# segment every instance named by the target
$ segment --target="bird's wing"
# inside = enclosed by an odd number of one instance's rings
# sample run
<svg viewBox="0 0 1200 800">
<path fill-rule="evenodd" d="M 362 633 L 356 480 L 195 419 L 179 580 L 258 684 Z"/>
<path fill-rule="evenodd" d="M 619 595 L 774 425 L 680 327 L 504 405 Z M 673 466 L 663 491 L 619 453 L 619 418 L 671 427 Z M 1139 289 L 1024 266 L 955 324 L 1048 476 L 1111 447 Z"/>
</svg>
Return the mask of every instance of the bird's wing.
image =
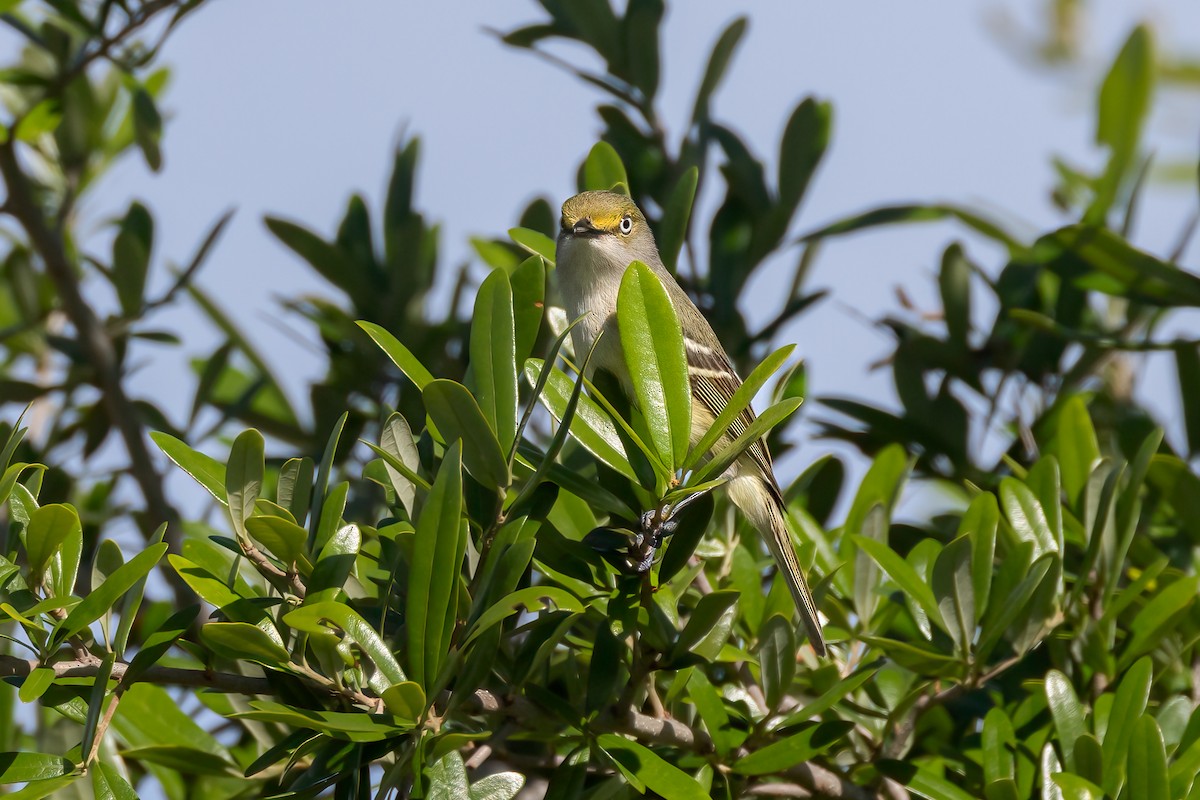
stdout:
<svg viewBox="0 0 1200 800">
<path fill-rule="evenodd" d="M 689 376 L 693 397 L 698 401 L 715 417 L 726 407 L 741 384 L 741 380 L 730 360 L 722 349 L 709 346 L 685 336 L 685 348 L 689 369 Z M 773 473 L 771 458 L 764 441 L 760 438 L 745 451 L 767 479 L 768 484 L 778 493 L 778 489 Z M 732 441 L 747 430 L 756 417 L 752 409 L 748 406 L 732 421 L 727 434 Z"/>
</svg>

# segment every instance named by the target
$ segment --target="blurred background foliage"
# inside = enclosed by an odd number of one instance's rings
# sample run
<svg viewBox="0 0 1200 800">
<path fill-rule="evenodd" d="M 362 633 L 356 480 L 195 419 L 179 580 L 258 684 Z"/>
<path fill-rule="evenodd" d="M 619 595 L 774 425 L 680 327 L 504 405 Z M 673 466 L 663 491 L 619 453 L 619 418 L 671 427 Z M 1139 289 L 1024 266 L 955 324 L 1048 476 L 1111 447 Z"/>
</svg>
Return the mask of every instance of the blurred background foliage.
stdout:
<svg viewBox="0 0 1200 800">
<path fill-rule="evenodd" d="M 475 261 L 448 267 L 439 254 L 439 227 L 418 204 L 419 140 L 399 144 L 382 209 L 353 194 L 336 228 L 269 216 L 265 228 L 329 285 L 326 293 L 285 299 L 281 313 L 318 331 L 328 371 L 296 409 L 268 359 L 194 278 L 220 251 L 223 215 L 192 254 L 156 252 L 154 209 L 128 201 L 98 236 L 79 230 L 78 209 L 117 158 L 138 157 L 159 170 L 164 142 L 161 49 L 199 0 L 7 0 L 0 18 L 26 45 L 2 73 L 0 294 L 3 525 L 0 781 L 17 796 L 314 797 L 663 797 L 1200 798 L 1198 543 L 1200 532 L 1200 339 L 1160 333 L 1200 303 L 1200 278 L 1179 263 L 1200 211 L 1174 241 L 1148 248 L 1128 239 L 1149 180 L 1197 180 L 1196 159 L 1157 166 L 1141 142 L 1161 85 L 1196 90 L 1194 56 L 1159 52 L 1149 27 L 1133 29 L 1095 93 L 1096 171 L 1060 157 L 1051 191 L 1066 224 L 1031 236 L 967 205 L 886 204 L 817 228 L 802 216 L 803 200 L 833 137 L 833 104 L 815 97 L 797 102 L 771 159 L 755 153 L 712 105 L 746 35 L 744 18 L 717 32 L 687 119 L 663 119 L 659 101 L 662 0 L 543 2 L 541 18 L 495 36 L 602 91 L 599 143 L 579 162 L 580 189 L 625 184 L 651 221 L 666 263 L 709 318 L 742 374 L 763 390 L 764 430 L 777 457 L 791 446 L 786 422 L 807 394 L 806 376 L 779 333 L 827 294 L 808 280 L 825 241 L 874 227 L 953 219 L 963 235 L 934 254 L 938 307 L 902 303 L 886 320 L 898 407 L 870 398 L 820 397 L 808 406 L 825 436 L 854 444 L 869 465 L 861 482 L 834 456 L 811 462 L 785 489 L 832 647 L 825 660 L 796 638 L 786 590 L 703 466 L 653 444 L 683 422 L 676 408 L 659 419 L 575 377 L 552 273 L 559 198 L 540 198 L 514 214 L 510 232 L 472 239 Z M 170 314 L 185 303 L 203 311 L 223 340 L 195 363 L 191 408 L 170 410 L 128 392 L 131 341 L 180 346 Z M 1051 2 L 1046 31 L 1024 32 L 996 19 L 1002 42 L 1051 69 L 1075 59 L 1082 2 Z M 1180 397 L 1163 419 L 1138 398 L 1139 358 L 1159 350 L 1173 356 Z M 622 324 L 643 325 L 665 343 L 672 321 L 652 283 L 624 299 Z M 770 309 L 746 307 L 746 283 L 768 263 L 790 265 L 790 290 Z M 213 498 L 196 519 L 166 490 L 164 454 Z M 949 510 L 911 520 L 893 516 L 912 479 L 937 487 Z M 656 552 L 644 511 L 675 530 Z M 171 275 L 162 294 L 148 293 L 151 272 Z"/>
</svg>

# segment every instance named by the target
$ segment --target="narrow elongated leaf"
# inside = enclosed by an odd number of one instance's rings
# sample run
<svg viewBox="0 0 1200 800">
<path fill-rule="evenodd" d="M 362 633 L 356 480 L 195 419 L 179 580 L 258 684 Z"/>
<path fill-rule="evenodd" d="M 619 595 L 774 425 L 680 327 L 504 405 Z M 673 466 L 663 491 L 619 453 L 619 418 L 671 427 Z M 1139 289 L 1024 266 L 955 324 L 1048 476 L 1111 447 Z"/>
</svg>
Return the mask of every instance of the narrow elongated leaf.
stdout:
<svg viewBox="0 0 1200 800">
<path fill-rule="evenodd" d="M 981 621 L 989 602 L 994 566 L 996 539 L 999 522 L 999 509 L 995 494 L 983 493 L 974 498 L 964 515 L 958 530 L 960 536 L 969 536 L 971 543 L 971 563 L 972 585 L 975 598 L 975 623 Z"/>
<path fill-rule="evenodd" d="M 518 612 L 535 612 L 553 606 L 559 610 L 580 613 L 584 611 L 584 607 L 580 600 L 566 590 L 557 587 L 539 585 L 517 590 L 508 594 L 485 611 L 473 624 L 464 642 L 469 643 L 503 620 Z"/>
<path fill-rule="evenodd" d="M 755 442 L 762 438 L 772 429 L 778 426 L 800 407 L 802 400 L 798 398 L 789 398 L 776 403 L 765 410 L 734 441 L 720 450 L 707 462 L 695 470 L 689 483 L 700 484 L 713 479 L 722 474 Z"/>
<path fill-rule="evenodd" d="M 420 391 L 434 379 L 432 375 L 417 358 L 386 329 L 374 323 L 359 320 L 356 324 L 367 333 L 409 380 L 413 382 Z"/>
<path fill-rule="evenodd" d="M 745 775 L 763 775 L 781 772 L 823 753 L 840 740 L 853 728 L 853 723 L 841 720 L 816 724 L 744 756 L 733 764 L 733 771 Z"/>
<path fill-rule="evenodd" d="M 343 587 L 352 572 L 361 544 L 362 537 L 358 525 L 349 524 L 339 528 L 324 544 L 316 561 L 305 598 L 305 604 L 318 603 L 335 598 Z"/>
<path fill-rule="evenodd" d="M 1045 690 L 1047 700 L 1054 722 L 1067 770 L 1076 772 L 1074 749 L 1076 740 L 1086 732 L 1083 709 L 1068 678 L 1057 670 L 1052 670 L 1046 675 Z"/>
<path fill-rule="evenodd" d="M 692 449 L 681 466 L 685 471 L 689 469 L 713 447 L 722 436 L 726 434 L 733 421 L 741 415 L 768 380 L 783 365 L 794 350 L 795 345 L 786 345 L 773 353 L 761 362 L 734 393 L 708 429 Z"/>
<path fill-rule="evenodd" d="M 422 392 L 427 412 L 449 445 L 457 440 L 462 442 L 462 463 L 473 477 L 485 486 L 498 490 L 506 489 L 510 478 L 504 452 L 475 400 L 463 385 L 445 379 L 436 379 L 426 386 Z"/>
<path fill-rule="evenodd" d="M 1071 504 L 1077 502 L 1100 455 L 1096 434 L 1083 399 L 1076 396 L 1069 399 L 1060 410 L 1053 451 L 1056 455 L 1061 466 L 1063 487 Z"/>
<path fill-rule="evenodd" d="M 1177 615 L 1195 602 L 1200 585 L 1200 576 L 1191 576 L 1172 583 L 1157 594 L 1136 616 L 1130 626 L 1133 633 L 1131 640 L 1118 661 L 1118 669 L 1123 669 L 1139 657 L 1157 646 L 1163 633 L 1177 623 Z"/>
<path fill-rule="evenodd" d="M 193 450 L 183 442 L 166 433 L 156 431 L 150 433 L 150 437 L 168 458 L 194 479 L 216 499 L 223 504 L 227 504 L 225 483 L 226 479 L 225 466 L 211 457 Z"/>
<path fill-rule="evenodd" d="M 158 543 L 150 546 L 120 567 L 99 586 L 94 588 L 67 616 L 56 628 L 55 641 L 61 642 L 84 629 L 110 609 L 141 579 L 155 566 L 167 549 L 167 543 Z"/>
<path fill-rule="evenodd" d="M 479 287 L 475 302 L 470 334 L 469 353 L 475 396 L 484 417 L 494 432 L 504 453 L 511 449 L 517 424 L 517 382 L 516 337 L 512 288 L 506 271 L 497 269 L 492 271 Z"/>
<path fill-rule="evenodd" d="M 852 538 L 856 545 L 879 564 L 879 565 L 906 594 L 914 599 L 931 620 L 935 620 L 942 624 L 938 603 L 930 586 L 921 578 L 913 567 L 881 541 L 857 535 Z"/>
<path fill-rule="evenodd" d="M 407 420 L 400 413 L 392 413 L 382 428 L 380 444 L 381 448 L 408 469 L 403 472 L 395 467 L 389 460 L 385 459 L 385 467 L 400 504 L 405 508 L 411 518 L 415 511 L 414 503 L 415 499 L 416 485 L 409 475 L 417 473 L 420 465 L 420 458 Z"/>
<path fill-rule="evenodd" d="M 738 602 L 740 592 L 733 590 L 721 590 L 704 595 L 697 604 L 674 646 L 672 652 L 673 657 L 677 657 L 688 651 L 708 635 L 717 625 L 719 620 Z"/>
<path fill-rule="evenodd" d="M 263 546 L 285 565 L 294 565 L 304 554 L 308 535 L 306 530 L 297 524 L 282 518 L 273 516 L 260 516 L 247 519 L 246 526 L 249 536 Z"/>
<path fill-rule="evenodd" d="M 712 94 L 721 82 L 736 49 L 747 28 L 747 18 L 738 16 L 721 34 L 714 46 L 698 89 L 692 117 L 693 123 L 708 119 L 709 113 L 709 102 Z"/>
<path fill-rule="evenodd" d="M 1001 708 L 992 707 L 984 718 L 981 740 L 985 781 L 988 785 L 1004 780 L 1011 780 L 1015 774 L 1015 761 L 1012 750 L 1017 743 L 1011 720 Z"/>
<path fill-rule="evenodd" d="M 570 421 L 569 431 L 577 441 L 603 463 L 631 480 L 637 481 L 637 476 L 629 462 L 623 442 L 616 426 L 606 412 L 591 398 L 584 394 L 579 396 L 575 412 Z M 561 422 L 574 389 L 574 382 L 563 372 L 552 366 L 541 395 L 541 401 L 556 420 Z M 524 370 L 527 381 L 535 385 L 542 376 L 545 365 L 540 359 L 528 359 Z"/>
<path fill-rule="evenodd" d="M 1023 483 L 1013 478 L 1002 478 L 1000 489 L 1001 501 L 1012 527 L 1019 537 L 1034 544 L 1034 555 L 1035 559 L 1049 552 L 1058 552 L 1057 541 L 1042 505 L 1032 491 Z"/>
<path fill-rule="evenodd" d="M 688 227 L 699 178 L 699 169 L 693 166 L 685 170 L 672 190 L 656 233 L 661 257 L 666 268 L 672 275 L 677 272 L 680 253 L 686 240 Z"/>
<path fill-rule="evenodd" d="M 763 690 L 768 705 L 771 710 L 775 710 L 790 687 L 796 671 L 796 644 L 794 631 L 791 622 L 780 615 L 773 615 L 764 623 L 759 632 L 758 656 Z"/>
<path fill-rule="evenodd" d="M 1129 751 L 1131 738 L 1138 719 L 1143 715 L 1149 698 L 1153 675 L 1153 662 L 1148 656 L 1136 661 L 1123 675 L 1114 697 L 1102 745 L 1105 767 L 1104 789 L 1112 796 L 1116 796 L 1124 780 L 1126 755 Z"/>
<path fill-rule="evenodd" d="M 598 736 L 595 742 L 615 763 L 626 777 L 664 797 L 674 800 L 708 800 L 709 794 L 697 781 L 644 746 L 615 734 L 606 733 Z"/>
<path fill-rule="evenodd" d="M 310 506 L 312 485 L 314 477 L 314 461 L 310 458 L 306 457 L 301 459 L 291 458 L 281 467 L 277 483 L 277 503 L 288 510 L 298 524 L 303 526 Z"/>
<path fill-rule="evenodd" d="M 247 537 L 245 522 L 253 515 L 255 502 L 261 493 L 264 469 L 264 440 L 262 434 L 252 428 L 241 433 L 234 441 L 226 468 L 225 491 L 230 514 L 235 530 L 240 537 Z"/>
<path fill-rule="evenodd" d="M 277 642 L 262 629 L 252 624 L 241 622 L 213 622 L 200 627 L 200 637 L 203 643 L 219 655 L 235 660 L 244 659 L 270 666 L 276 666 L 287 663 L 289 659 L 288 651 Z"/>
<path fill-rule="evenodd" d="M 682 329 L 665 287 L 648 266 L 635 260 L 626 271 L 617 297 L 617 316 L 623 353 L 638 405 L 646 419 L 651 440 L 660 459 L 672 474 L 685 461 L 691 430 L 691 392 Z"/>
<path fill-rule="evenodd" d="M 1147 714 L 1143 714 L 1134 725 L 1130 742 L 1127 767 L 1128 779 L 1127 789 L 1129 797 L 1141 800 L 1171 800 L 1170 788 L 1167 769 L 1167 757 L 1162 733 L 1155 719 Z"/>
<path fill-rule="evenodd" d="M 330 476 L 332 472 L 341 435 L 343 431 L 348 418 L 348 412 L 344 412 L 336 422 L 328 437 L 312 490 L 312 499 L 309 514 L 309 544 L 315 549 L 319 534 Z"/>
<path fill-rule="evenodd" d="M 973 800 L 971 796 L 945 778 L 936 773 L 931 769 L 920 766 L 916 763 L 890 760 L 880 760 L 876 765 L 883 774 L 902 784 L 913 793 L 927 800 Z"/>
<path fill-rule="evenodd" d="M 956 539 L 941 550 L 934 564 L 932 578 L 933 588 L 942 620 L 961 653 L 965 656 L 970 650 L 975 628 L 975 602 L 971 568 L 971 542 L 969 537 L 963 536 Z"/>
<path fill-rule="evenodd" d="M 515 338 L 515 365 L 522 366 L 532 353 L 540 330 L 545 309 L 546 272 L 544 262 L 540 256 L 532 256 L 515 267 L 510 276 L 513 303 Z"/>
<path fill-rule="evenodd" d="M 448 645 L 447 637 L 456 619 L 461 554 L 465 546 L 465 531 L 461 523 L 462 505 L 461 444 L 455 441 L 446 454 L 416 525 L 406 604 L 406 622 L 408 641 L 409 670 L 414 681 L 428 690 L 437 676 Z"/>
</svg>

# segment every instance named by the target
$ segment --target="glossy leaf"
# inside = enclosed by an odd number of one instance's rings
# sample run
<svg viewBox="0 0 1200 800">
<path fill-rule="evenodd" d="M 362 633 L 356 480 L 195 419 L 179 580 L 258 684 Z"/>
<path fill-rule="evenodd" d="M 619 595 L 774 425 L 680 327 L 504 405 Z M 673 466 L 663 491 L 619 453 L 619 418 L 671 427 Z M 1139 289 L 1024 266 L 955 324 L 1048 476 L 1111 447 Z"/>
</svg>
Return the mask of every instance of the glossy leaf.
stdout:
<svg viewBox="0 0 1200 800">
<path fill-rule="evenodd" d="M 641 262 L 634 261 L 625 272 L 617 298 L 617 316 L 622 349 L 638 406 L 645 416 L 651 440 L 659 458 L 672 474 L 686 459 L 691 430 L 691 392 L 682 329 L 666 289 L 651 269 Z"/>
<path fill-rule="evenodd" d="M 291 627 L 311 633 L 321 633 L 327 631 L 326 623 L 333 623 L 347 636 L 359 645 L 372 660 L 377 668 L 386 678 L 389 684 L 401 684 L 408 680 L 397 661 L 376 631 L 356 612 L 347 604 L 336 602 L 320 602 L 305 605 L 285 615 L 284 622 Z"/>
<path fill-rule="evenodd" d="M 227 503 L 236 533 L 241 537 L 246 537 L 246 520 L 253 515 L 255 502 L 261 493 L 264 469 L 264 442 L 262 434 L 251 428 L 242 432 L 234 441 L 226 468 L 225 488 Z"/>
<path fill-rule="evenodd" d="M 471 327 L 469 349 L 475 399 L 505 453 L 512 447 L 517 424 L 517 382 L 516 337 L 512 288 L 507 273 L 498 269 L 492 271 L 478 288 Z"/>
<path fill-rule="evenodd" d="M 699 169 L 693 166 L 685 170 L 673 188 L 663 212 L 662 220 L 655 232 L 661 258 L 665 267 L 673 275 L 677 272 L 680 254 L 685 243 L 699 178 Z"/>
<path fill-rule="evenodd" d="M 221 656 L 234 660 L 244 659 L 270 666 L 276 666 L 287 663 L 289 659 L 289 652 L 260 628 L 252 624 L 241 622 L 213 622 L 200 627 L 200 637 L 205 645 Z"/>
<path fill-rule="evenodd" d="M 505 489 L 509 484 L 509 475 L 507 461 L 495 434 L 489 426 L 479 406 L 468 390 L 460 384 L 444 379 L 437 379 L 428 384 L 422 392 L 427 412 L 449 445 L 461 440 L 463 464 L 473 477 L 485 486 L 494 489 Z"/>
<path fill-rule="evenodd" d="M 696 780 L 660 757 L 651 750 L 638 743 L 609 732 L 596 737 L 597 745 L 616 763 L 621 772 L 633 781 L 635 786 L 641 785 L 664 797 L 674 800 L 708 800 L 709 795 Z"/>
<path fill-rule="evenodd" d="M 214 459 L 194 450 L 178 439 L 165 433 L 156 431 L 150 433 L 150 437 L 168 458 L 194 479 L 216 499 L 223 504 L 227 503 L 225 485 L 226 481 L 225 466 Z"/>
<path fill-rule="evenodd" d="M 613 190 L 628 194 L 629 180 L 623 163 L 618 153 L 609 142 L 599 141 L 592 147 L 584 164 L 583 174 L 585 190 Z M 615 189 L 619 185 L 624 189 Z"/>
<path fill-rule="evenodd" d="M 385 328 L 372 322 L 358 321 L 356 324 L 369 335 L 406 377 L 421 391 L 433 380 L 433 376 L 417 358 Z"/>
<path fill-rule="evenodd" d="M 556 243 L 545 234 L 525 228 L 518 227 L 509 229 L 508 233 L 513 242 L 526 251 L 533 255 L 542 257 L 549 265 L 554 265 L 556 254 Z"/>
<path fill-rule="evenodd" d="M 166 543 L 158 543 L 151 545 L 119 568 L 99 586 L 95 587 L 79 604 L 75 606 L 57 627 L 55 637 L 57 641 L 62 641 L 80 632 L 109 610 L 156 565 L 168 548 Z"/>
</svg>

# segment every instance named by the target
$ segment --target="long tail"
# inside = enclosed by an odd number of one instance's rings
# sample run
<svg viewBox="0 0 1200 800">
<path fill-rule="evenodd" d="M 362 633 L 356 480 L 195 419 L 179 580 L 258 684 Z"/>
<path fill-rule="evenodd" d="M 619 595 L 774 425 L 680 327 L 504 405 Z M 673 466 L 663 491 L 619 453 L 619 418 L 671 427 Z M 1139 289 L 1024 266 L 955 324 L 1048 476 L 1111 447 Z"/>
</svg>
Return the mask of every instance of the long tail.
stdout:
<svg viewBox="0 0 1200 800">
<path fill-rule="evenodd" d="M 739 475 L 729 485 L 730 497 L 762 534 L 774 559 L 790 590 L 811 644 L 818 655 L 825 656 L 826 650 L 818 614 L 811 592 L 798 562 L 785 519 L 786 512 L 776 490 L 758 475 Z"/>
</svg>

